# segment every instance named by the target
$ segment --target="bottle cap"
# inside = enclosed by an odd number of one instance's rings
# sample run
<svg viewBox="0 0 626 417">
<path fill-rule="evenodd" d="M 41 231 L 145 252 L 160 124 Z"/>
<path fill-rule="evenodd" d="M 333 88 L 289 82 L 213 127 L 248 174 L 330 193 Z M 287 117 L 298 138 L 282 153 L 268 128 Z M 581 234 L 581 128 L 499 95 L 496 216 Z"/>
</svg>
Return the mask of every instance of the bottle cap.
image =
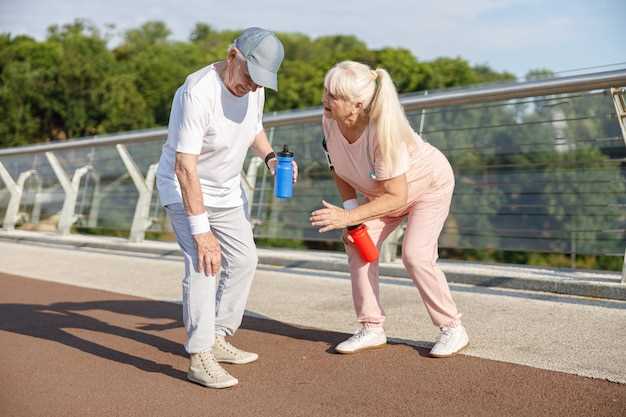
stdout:
<svg viewBox="0 0 626 417">
<path fill-rule="evenodd" d="M 294 153 L 290 151 L 289 151 L 288 147 L 285 143 L 283 146 L 283 150 L 277 153 L 278 156 L 281 157 L 293 157 L 294 155 Z"/>
<path fill-rule="evenodd" d="M 355 225 L 347 226 L 347 230 L 351 230 L 349 231 L 356 230 L 361 228 L 365 229 L 365 227 L 366 227 L 363 223 Z"/>
</svg>

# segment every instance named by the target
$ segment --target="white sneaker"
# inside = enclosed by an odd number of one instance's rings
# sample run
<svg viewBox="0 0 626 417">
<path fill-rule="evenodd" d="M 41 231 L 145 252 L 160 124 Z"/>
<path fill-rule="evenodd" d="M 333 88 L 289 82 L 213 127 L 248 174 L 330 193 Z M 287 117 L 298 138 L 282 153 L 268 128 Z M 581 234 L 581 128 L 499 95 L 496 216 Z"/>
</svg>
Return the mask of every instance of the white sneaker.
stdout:
<svg viewBox="0 0 626 417">
<path fill-rule="evenodd" d="M 367 327 L 363 326 L 354 333 L 350 338 L 336 346 L 335 350 L 340 353 L 345 354 L 354 353 L 365 350 L 372 349 L 381 348 L 386 345 L 387 341 L 383 327 Z"/>
<path fill-rule="evenodd" d="M 191 353 L 189 370 L 187 376 L 190 381 L 203 385 L 210 388 L 227 388 L 238 384 L 238 380 L 231 375 L 219 365 L 212 353 L 209 351 L 192 354 Z"/>
<path fill-rule="evenodd" d="M 258 359 L 258 354 L 244 351 L 232 345 L 232 344 L 225 340 L 224 336 L 216 336 L 216 338 L 212 351 L 217 361 L 219 362 L 235 364 L 245 364 L 253 362 Z"/>
<path fill-rule="evenodd" d="M 452 327 L 441 327 L 440 339 L 439 340 L 430 351 L 431 356 L 440 358 L 445 357 L 449 357 L 454 355 L 469 345 L 469 339 L 466 330 L 460 323 L 458 326 Z"/>
</svg>

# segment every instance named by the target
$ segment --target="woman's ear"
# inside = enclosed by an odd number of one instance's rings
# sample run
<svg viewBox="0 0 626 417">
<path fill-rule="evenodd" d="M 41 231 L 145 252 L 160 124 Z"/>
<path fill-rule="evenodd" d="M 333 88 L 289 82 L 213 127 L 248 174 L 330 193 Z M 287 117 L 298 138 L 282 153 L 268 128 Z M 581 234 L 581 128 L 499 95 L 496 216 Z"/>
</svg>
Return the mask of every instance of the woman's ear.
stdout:
<svg viewBox="0 0 626 417">
<path fill-rule="evenodd" d="M 355 114 L 359 114 L 364 110 L 364 106 L 362 102 L 358 102 L 354 103 L 354 112 Z"/>
</svg>

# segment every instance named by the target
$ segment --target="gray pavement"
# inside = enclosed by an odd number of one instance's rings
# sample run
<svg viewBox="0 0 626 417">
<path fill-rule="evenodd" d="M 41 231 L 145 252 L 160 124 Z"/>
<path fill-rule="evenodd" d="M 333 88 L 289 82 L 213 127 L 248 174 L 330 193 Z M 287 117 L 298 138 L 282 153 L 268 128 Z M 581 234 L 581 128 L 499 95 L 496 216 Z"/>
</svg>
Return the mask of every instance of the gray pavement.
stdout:
<svg viewBox="0 0 626 417">
<path fill-rule="evenodd" d="M 626 283 L 622 282 L 622 274 L 613 272 L 534 267 L 528 266 L 440 260 L 439 264 L 445 273 L 449 282 L 473 285 L 477 286 L 526 290 L 618 300 L 626 300 Z M 17 231 L 0 231 L 0 241 L 41 243 L 82 248 L 103 249 L 169 257 L 179 256 L 179 250 L 176 242 L 146 241 L 139 243 L 131 243 L 127 239 L 111 237 L 79 235 L 60 236 L 52 232 Z M 267 265 L 345 272 L 346 258 L 344 253 L 332 252 L 274 249 L 258 249 L 260 263 Z M 393 263 L 381 263 L 381 273 L 387 276 L 409 278 L 400 260 Z"/>
<path fill-rule="evenodd" d="M 626 302 L 498 288 L 490 288 L 452 283 L 451 288 L 471 337 L 471 346 L 463 353 L 469 356 L 496 360 L 607 380 L 626 384 Z M 65 247 L 43 243 L 6 241 L 0 241 L 0 272 L 109 291 L 159 300 L 179 302 L 180 296 L 180 280 L 183 266 L 175 251 L 160 253 L 135 251 L 126 253 L 76 244 Z M 356 326 L 351 303 L 349 276 L 344 272 L 305 268 L 262 265 L 258 270 L 248 305 L 248 316 L 269 318 L 277 321 L 332 331 L 351 332 Z M 415 288 L 404 278 L 383 276 L 381 289 L 382 299 L 387 315 L 386 331 L 394 340 L 429 348 L 438 333 L 430 322 Z M 327 259 L 336 255 L 326 254 Z"/>
</svg>

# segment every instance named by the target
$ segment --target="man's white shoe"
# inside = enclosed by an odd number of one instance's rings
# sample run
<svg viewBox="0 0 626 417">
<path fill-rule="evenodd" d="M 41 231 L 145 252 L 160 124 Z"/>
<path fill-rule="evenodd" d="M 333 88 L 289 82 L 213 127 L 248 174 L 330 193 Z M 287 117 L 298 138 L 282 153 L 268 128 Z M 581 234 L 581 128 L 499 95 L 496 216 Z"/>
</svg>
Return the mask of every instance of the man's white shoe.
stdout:
<svg viewBox="0 0 626 417">
<path fill-rule="evenodd" d="M 382 348 L 386 345 L 387 339 L 383 327 L 367 327 L 363 326 L 354 333 L 350 338 L 336 346 L 335 350 L 340 353 L 345 354 L 354 353 L 370 349 Z"/>
<path fill-rule="evenodd" d="M 245 364 L 253 362 L 258 359 L 258 354 L 244 351 L 237 348 L 225 340 L 224 336 L 217 335 L 212 351 L 217 361 L 219 362 L 235 364 Z"/>
<path fill-rule="evenodd" d="M 464 348 L 469 345 L 469 339 L 465 328 L 460 324 L 454 327 L 441 327 L 440 339 L 439 340 L 430 351 L 431 356 L 440 358 L 453 356 Z"/>
<path fill-rule="evenodd" d="M 238 384 L 238 380 L 231 375 L 219 365 L 212 353 L 209 350 L 204 352 L 191 354 L 190 361 L 190 365 L 187 377 L 190 381 L 203 385 L 210 388 L 227 388 Z"/>
</svg>

